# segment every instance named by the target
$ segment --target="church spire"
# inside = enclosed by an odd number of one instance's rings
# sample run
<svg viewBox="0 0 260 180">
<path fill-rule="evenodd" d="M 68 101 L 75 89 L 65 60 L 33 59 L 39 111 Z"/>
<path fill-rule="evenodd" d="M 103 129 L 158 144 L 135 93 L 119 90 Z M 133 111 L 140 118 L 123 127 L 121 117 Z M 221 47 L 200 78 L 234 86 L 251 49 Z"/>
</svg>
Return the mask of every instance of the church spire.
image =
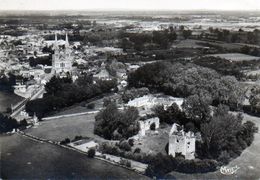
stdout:
<svg viewBox="0 0 260 180">
<path fill-rule="evenodd" d="M 65 45 L 66 47 L 70 47 L 69 46 L 68 33 L 66 31 L 66 36 Z"/>
<path fill-rule="evenodd" d="M 57 32 L 55 32 L 55 42 L 57 45 Z"/>
<path fill-rule="evenodd" d="M 57 32 L 55 32 L 55 38 L 54 47 L 56 51 L 58 48 L 58 43 L 57 36 Z"/>
</svg>

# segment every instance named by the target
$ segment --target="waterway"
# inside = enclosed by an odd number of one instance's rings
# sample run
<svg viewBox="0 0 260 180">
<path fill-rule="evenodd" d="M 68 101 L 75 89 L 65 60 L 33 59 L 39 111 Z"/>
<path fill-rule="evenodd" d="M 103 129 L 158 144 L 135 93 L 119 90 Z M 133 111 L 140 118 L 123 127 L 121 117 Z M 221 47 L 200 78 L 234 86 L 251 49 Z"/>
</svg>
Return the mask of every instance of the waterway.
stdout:
<svg viewBox="0 0 260 180">
<path fill-rule="evenodd" d="M 0 113 L 6 112 L 6 110 L 9 106 L 10 108 L 12 103 L 13 105 L 22 100 L 23 98 L 14 94 L 14 93 L 8 91 L 4 91 L 0 90 Z"/>
</svg>

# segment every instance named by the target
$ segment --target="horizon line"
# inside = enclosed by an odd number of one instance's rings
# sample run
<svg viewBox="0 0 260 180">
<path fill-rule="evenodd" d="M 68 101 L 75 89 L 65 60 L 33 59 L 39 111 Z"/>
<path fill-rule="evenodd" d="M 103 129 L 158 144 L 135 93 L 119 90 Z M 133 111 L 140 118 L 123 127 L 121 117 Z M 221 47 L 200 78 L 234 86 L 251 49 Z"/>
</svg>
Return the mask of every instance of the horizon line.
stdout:
<svg viewBox="0 0 260 180">
<path fill-rule="evenodd" d="M 260 9 L 132 9 L 134 8 L 128 9 L 124 9 L 118 8 L 112 9 L 113 8 L 109 9 L 0 9 L 0 13 L 2 11 L 18 11 L 16 12 L 23 11 L 60 11 L 82 11 L 99 12 L 105 11 L 110 12 L 123 11 L 127 11 L 131 12 L 138 11 L 142 12 L 143 11 L 153 12 L 160 11 L 164 12 L 171 11 L 205 11 L 203 12 L 217 11 L 242 12 L 253 12 L 257 11 L 260 12 Z"/>
</svg>

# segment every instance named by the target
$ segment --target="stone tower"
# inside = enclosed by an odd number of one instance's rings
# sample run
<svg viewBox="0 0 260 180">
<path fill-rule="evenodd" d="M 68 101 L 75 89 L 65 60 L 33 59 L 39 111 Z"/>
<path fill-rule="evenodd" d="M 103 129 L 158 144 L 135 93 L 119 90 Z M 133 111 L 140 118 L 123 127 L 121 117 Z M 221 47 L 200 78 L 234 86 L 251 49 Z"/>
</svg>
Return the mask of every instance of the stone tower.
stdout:
<svg viewBox="0 0 260 180">
<path fill-rule="evenodd" d="M 173 124 L 173 125 L 169 134 L 169 141 L 168 154 L 173 156 L 174 158 L 176 155 L 176 153 L 178 153 L 182 154 L 185 158 L 186 159 L 194 159 L 195 157 L 195 143 L 196 139 L 193 132 L 188 132 L 186 133 L 183 129 L 183 127 L 182 127 L 177 124 Z"/>
<path fill-rule="evenodd" d="M 54 53 L 53 55 L 52 62 L 52 68 L 55 74 L 59 76 L 64 76 L 64 74 L 71 74 L 72 70 L 72 65 L 71 50 L 69 46 L 68 34 L 66 32 L 66 36 L 64 48 L 65 49 L 61 49 L 58 44 L 57 35 L 57 33 L 55 33 Z"/>
</svg>

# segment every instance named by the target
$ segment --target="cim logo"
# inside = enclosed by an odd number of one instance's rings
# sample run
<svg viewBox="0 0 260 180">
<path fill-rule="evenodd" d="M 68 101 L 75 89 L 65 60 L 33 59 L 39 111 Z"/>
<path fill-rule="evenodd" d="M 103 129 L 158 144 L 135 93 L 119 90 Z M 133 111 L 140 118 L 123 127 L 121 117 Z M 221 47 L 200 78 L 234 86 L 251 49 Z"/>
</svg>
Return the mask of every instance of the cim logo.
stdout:
<svg viewBox="0 0 260 180">
<path fill-rule="evenodd" d="M 221 174 L 228 175 L 232 175 L 236 173 L 238 169 L 240 169 L 237 165 L 233 167 L 222 166 L 220 169 Z"/>
</svg>

